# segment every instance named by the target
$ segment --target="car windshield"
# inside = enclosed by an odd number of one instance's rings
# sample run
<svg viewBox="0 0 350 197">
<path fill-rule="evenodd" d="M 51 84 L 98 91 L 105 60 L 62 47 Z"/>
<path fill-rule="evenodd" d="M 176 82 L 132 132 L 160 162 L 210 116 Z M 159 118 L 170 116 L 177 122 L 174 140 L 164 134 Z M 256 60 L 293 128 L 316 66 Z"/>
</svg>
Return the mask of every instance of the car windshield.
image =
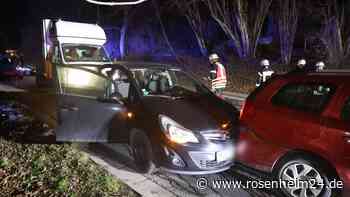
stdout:
<svg viewBox="0 0 350 197">
<path fill-rule="evenodd" d="M 66 62 L 109 62 L 110 60 L 107 55 L 103 47 L 102 46 L 88 45 L 78 45 L 67 44 L 63 45 L 63 52 L 64 58 Z"/>
<path fill-rule="evenodd" d="M 175 69 L 133 69 L 132 72 L 140 88 L 143 93 L 143 96 L 162 96 L 177 97 L 192 96 L 206 94 L 210 92 L 205 86 L 195 80 L 187 74 L 182 71 Z"/>
</svg>

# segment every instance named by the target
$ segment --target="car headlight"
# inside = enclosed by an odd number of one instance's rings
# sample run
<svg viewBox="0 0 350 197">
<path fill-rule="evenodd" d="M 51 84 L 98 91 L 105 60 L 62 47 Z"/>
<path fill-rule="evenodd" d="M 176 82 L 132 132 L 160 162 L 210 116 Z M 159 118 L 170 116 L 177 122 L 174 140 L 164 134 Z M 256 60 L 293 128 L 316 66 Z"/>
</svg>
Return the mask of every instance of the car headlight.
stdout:
<svg viewBox="0 0 350 197">
<path fill-rule="evenodd" d="M 165 133 L 169 140 L 173 141 L 173 142 L 181 144 L 188 143 L 199 143 L 199 141 L 193 133 L 193 132 L 183 127 L 177 123 L 173 120 L 166 116 L 162 115 L 159 116 L 159 117 L 161 129 Z"/>
</svg>

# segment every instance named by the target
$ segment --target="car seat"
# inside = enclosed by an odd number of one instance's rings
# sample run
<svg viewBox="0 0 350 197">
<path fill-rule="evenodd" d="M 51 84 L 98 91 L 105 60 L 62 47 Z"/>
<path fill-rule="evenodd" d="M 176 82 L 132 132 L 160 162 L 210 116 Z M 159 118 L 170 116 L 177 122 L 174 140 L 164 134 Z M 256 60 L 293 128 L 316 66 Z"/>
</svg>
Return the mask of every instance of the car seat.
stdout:
<svg viewBox="0 0 350 197">
<path fill-rule="evenodd" d="M 170 86 L 168 78 L 166 76 L 162 76 L 161 78 L 160 76 L 159 83 L 159 88 L 162 93 L 167 92 L 165 91 L 169 90 Z"/>
<path fill-rule="evenodd" d="M 159 92 L 158 88 L 159 90 L 158 80 L 156 79 L 151 79 L 148 83 L 147 87 L 148 87 L 149 92 L 152 94 L 157 94 Z"/>
</svg>

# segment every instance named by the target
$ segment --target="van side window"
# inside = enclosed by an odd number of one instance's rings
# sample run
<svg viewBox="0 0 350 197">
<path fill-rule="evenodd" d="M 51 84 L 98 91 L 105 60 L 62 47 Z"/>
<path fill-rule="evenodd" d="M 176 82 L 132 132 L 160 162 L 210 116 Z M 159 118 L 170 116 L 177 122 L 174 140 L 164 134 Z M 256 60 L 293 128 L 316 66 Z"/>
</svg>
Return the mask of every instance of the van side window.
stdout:
<svg viewBox="0 0 350 197">
<path fill-rule="evenodd" d="M 283 87 L 272 99 L 272 105 L 282 106 L 296 110 L 308 112 L 320 113 L 330 100 L 335 91 L 336 87 L 328 84 L 302 83 L 304 84 L 290 84 Z"/>
<path fill-rule="evenodd" d="M 348 98 L 347 103 L 346 101 L 345 105 L 342 110 L 341 115 L 341 119 L 345 121 L 349 121 L 350 119 L 350 98 Z"/>
</svg>

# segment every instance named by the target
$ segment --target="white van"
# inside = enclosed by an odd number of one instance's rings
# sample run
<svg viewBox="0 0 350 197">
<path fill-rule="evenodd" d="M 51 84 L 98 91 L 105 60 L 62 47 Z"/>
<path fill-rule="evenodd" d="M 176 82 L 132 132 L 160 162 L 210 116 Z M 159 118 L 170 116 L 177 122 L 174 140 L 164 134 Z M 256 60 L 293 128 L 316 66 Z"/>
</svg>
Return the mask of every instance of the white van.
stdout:
<svg viewBox="0 0 350 197">
<path fill-rule="evenodd" d="M 38 68 L 37 77 L 38 85 L 42 84 L 53 79 L 54 68 L 57 64 L 64 65 L 81 65 L 90 66 L 102 65 L 112 63 L 103 45 L 106 43 L 106 35 L 103 29 L 98 24 L 91 24 L 72 22 L 60 20 L 45 19 L 42 21 L 43 51 L 43 59 L 44 61 L 43 66 Z"/>
</svg>

